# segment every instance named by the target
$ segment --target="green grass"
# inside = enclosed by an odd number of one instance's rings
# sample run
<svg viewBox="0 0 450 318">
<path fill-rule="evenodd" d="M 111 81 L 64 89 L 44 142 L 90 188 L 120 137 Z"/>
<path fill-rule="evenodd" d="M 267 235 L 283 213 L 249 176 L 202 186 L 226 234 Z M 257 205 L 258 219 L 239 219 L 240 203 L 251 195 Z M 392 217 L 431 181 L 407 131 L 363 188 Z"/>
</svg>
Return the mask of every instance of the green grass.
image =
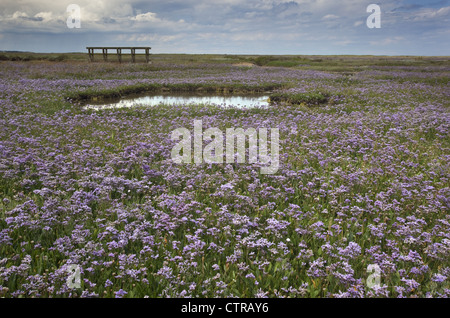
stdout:
<svg viewBox="0 0 450 318">
<path fill-rule="evenodd" d="M 351 72 L 360 71 L 374 67 L 425 66 L 450 66 L 450 60 L 446 57 L 401 56 L 374 56 L 368 55 L 364 56 L 342 55 L 319 55 L 315 56 L 309 55 L 244 55 L 222 54 L 159 54 L 150 54 L 150 62 L 162 62 L 182 64 L 184 65 L 209 63 L 222 64 L 252 63 L 258 66 L 269 66 L 310 69 L 315 70 L 333 72 Z M 22 52 L 0 52 L 0 61 L 4 60 L 25 61 L 88 61 L 87 52 L 71 53 L 44 53 Z M 108 63 L 118 64 L 116 55 L 111 51 L 108 56 Z M 102 54 L 96 53 L 94 63 L 103 63 Z M 145 54 L 136 54 L 138 63 L 145 62 Z M 124 63 L 131 63 L 131 55 L 125 53 L 123 56 Z"/>
<path fill-rule="evenodd" d="M 274 93 L 270 95 L 270 101 L 278 103 L 287 103 L 297 105 L 303 104 L 312 105 L 318 105 L 327 103 L 330 96 L 328 93 L 317 92 L 299 93 L 286 93 L 280 92 L 282 93 Z"/>
</svg>

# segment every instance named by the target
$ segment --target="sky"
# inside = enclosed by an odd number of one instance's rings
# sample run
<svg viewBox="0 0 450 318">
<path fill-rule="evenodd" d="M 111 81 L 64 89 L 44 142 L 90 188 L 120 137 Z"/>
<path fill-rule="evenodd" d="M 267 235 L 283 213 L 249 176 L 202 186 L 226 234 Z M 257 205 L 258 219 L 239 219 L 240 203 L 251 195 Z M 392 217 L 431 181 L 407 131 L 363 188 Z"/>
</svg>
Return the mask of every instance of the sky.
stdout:
<svg viewBox="0 0 450 318">
<path fill-rule="evenodd" d="M 238 54 L 361 55 L 395 55 L 450 56 L 450 0 L 443 1 L 435 0 L 426 1 L 412 0 L 277 0 L 169 0 L 165 1 L 141 0 L 57 0 L 0 0 L 0 50 L 13 50 L 39 52 L 87 52 L 86 46 L 152 46 L 151 53 Z M 377 22 L 367 9 L 372 3 L 380 7 L 379 27 L 369 28 L 367 20 Z M 80 10 L 79 15 L 67 9 L 70 4 L 76 4 Z M 75 17 L 79 17 L 79 26 L 76 22 Z"/>
</svg>

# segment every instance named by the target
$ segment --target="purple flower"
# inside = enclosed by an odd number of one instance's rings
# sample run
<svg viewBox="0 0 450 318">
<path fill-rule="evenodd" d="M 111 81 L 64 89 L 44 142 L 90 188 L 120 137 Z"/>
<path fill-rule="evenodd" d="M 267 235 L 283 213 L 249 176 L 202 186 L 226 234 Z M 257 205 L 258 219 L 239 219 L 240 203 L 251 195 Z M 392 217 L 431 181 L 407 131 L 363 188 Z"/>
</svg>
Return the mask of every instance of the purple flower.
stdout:
<svg viewBox="0 0 450 318">
<path fill-rule="evenodd" d="M 127 293 L 127 292 L 122 289 L 118 290 L 120 291 L 113 292 L 115 293 L 115 298 L 123 298 L 123 296 L 124 296 L 129 293 Z"/>
<path fill-rule="evenodd" d="M 432 278 L 433 281 L 436 282 L 440 283 L 444 282 L 447 278 L 446 276 L 439 274 L 434 274 Z"/>
<path fill-rule="evenodd" d="M 113 285 L 113 283 L 108 279 L 107 279 L 104 286 L 105 286 L 105 288 Z"/>
</svg>

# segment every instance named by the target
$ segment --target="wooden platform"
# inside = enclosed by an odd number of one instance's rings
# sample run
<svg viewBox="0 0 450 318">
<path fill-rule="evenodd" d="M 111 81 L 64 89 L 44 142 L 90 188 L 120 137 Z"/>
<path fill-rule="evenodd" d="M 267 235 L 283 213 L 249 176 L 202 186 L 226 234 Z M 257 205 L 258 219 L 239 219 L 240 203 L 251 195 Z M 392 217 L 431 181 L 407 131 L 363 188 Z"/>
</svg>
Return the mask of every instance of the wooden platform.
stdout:
<svg viewBox="0 0 450 318">
<path fill-rule="evenodd" d="M 103 60 L 106 61 L 108 60 L 108 50 L 116 50 L 116 53 L 120 64 L 122 61 L 122 50 L 130 50 L 131 54 L 132 62 L 135 63 L 136 61 L 136 50 L 145 50 L 145 55 L 146 61 L 148 64 L 150 59 L 149 54 L 150 56 L 149 52 L 151 48 L 152 47 L 86 47 L 88 51 L 89 60 L 92 62 L 94 61 L 94 54 L 95 50 L 102 50 Z"/>
</svg>

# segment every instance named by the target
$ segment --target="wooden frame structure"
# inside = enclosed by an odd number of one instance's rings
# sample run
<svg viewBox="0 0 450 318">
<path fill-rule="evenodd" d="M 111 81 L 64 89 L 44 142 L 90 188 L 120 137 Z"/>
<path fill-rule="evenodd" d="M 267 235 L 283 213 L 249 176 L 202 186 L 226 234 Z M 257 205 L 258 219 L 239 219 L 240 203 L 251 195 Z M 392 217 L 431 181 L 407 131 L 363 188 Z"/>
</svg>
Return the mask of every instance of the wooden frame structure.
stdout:
<svg viewBox="0 0 450 318">
<path fill-rule="evenodd" d="M 103 60 L 106 62 L 108 58 L 108 50 L 116 50 L 117 55 L 119 63 L 122 63 L 122 50 L 130 50 L 131 52 L 132 63 L 136 63 L 136 50 L 145 50 L 145 54 L 146 62 L 149 63 L 150 59 L 149 54 L 150 56 L 149 50 L 150 52 L 151 47 L 85 47 L 88 51 L 88 56 L 90 61 L 93 62 L 94 60 L 94 51 L 97 50 L 102 50 Z"/>
</svg>

